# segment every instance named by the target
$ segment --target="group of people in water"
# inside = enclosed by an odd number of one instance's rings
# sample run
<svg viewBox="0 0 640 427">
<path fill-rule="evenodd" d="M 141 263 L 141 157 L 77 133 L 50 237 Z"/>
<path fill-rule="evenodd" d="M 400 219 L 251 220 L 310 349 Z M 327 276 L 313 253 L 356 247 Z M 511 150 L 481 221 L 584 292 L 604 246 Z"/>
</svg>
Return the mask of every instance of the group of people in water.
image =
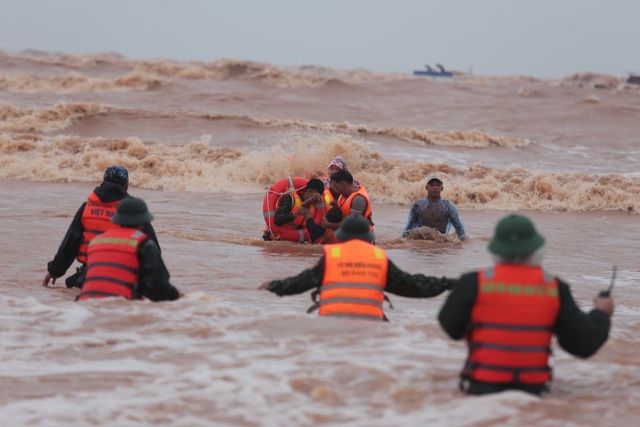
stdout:
<svg viewBox="0 0 640 427">
<path fill-rule="evenodd" d="M 333 158 L 328 167 L 327 177 L 323 180 L 312 178 L 287 177 L 277 182 L 268 190 L 263 203 L 263 211 L 266 224 L 263 231 L 264 240 L 279 240 L 323 244 L 334 243 L 333 233 L 340 226 L 342 219 L 350 215 L 363 216 L 369 223 L 371 230 L 375 229 L 371 201 L 364 186 L 353 177 L 344 158 L 338 155 Z M 426 183 L 427 197 L 414 201 L 411 207 L 409 218 L 401 237 L 408 238 L 424 238 L 426 234 L 413 232 L 425 227 L 434 233 L 447 234 L 452 225 L 458 237 L 462 242 L 468 238 L 454 203 L 441 197 L 444 186 L 442 177 L 436 173 L 428 178 Z"/>
<path fill-rule="evenodd" d="M 611 295 L 601 294 L 594 299 L 594 308 L 587 314 L 577 307 L 567 283 L 543 270 L 541 265 L 544 240 L 527 217 L 513 214 L 500 219 L 488 247 L 494 258 L 495 266 L 452 278 L 412 274 L 399 269 L 375 243 L 374 224 L 370 200 L 363 185 L 353 178 L 342 157 L 336 156 L 329 167 L 329 175 L 324 182 L 318 179 L 288 178 L 271 187 L 264 201 L 265 240 L 285 240 L 323 244 L 323 253 L 313 266 L 292 277 L 264 282 L 258 287 L 281 296 L 302 293 L 311 290 L 314 303 L 307 312 L 318 310 L 319 316 L 387 321 L 383 307 L 389 293 L 411 298 L 429 298 L 450 291 L 438 315 L 440 326 L 453 340 L 465 339 L 468 344 L 468 356 L 461 374 L 461 389 L 469 394 L 483 394 L 515 389 L 539 395 L 548 390 L 551 377 L 549 362 L 552 338 L 555 333 L 561 347 L 571 354 L 585 358 L 594 354 L 608 339 L 614 307 Z M 76 259 L 81 265 L 65 282 L 68 288 L 81 288 L 77 301 L 109 297 L 158 301 L 177 299 L 182 295 L 170 282 L 151 221 L 153 217 L 144 201 L 128 195 L 128 172 L 123 166 L 110 166 L 104 173 L 103 181 L 79 208 L 53 260 L 49 262 L 42 285 L 47 287 L 65 274 Z M 467 236 L 454 204 L 440 197 L 444 182 L 440 176 L 430 176 L 426 184 L 428 198 L 414 201 L 403 236 L 408 237 L 413 230 L 426 226 L 444 234 L 452 224 L 459 239 L 465 241 Z"/>
</svg>

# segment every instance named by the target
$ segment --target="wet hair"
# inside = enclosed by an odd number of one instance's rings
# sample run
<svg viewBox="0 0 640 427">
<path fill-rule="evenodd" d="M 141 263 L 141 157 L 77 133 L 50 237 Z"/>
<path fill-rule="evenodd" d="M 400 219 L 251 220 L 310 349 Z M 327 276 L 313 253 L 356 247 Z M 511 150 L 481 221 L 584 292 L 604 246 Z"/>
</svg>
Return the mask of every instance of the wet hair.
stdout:
<svg viewBox="0 0 640 427">
<path fill-rule="evenodd" d="M 334 223 L 339 223 L 343 220 L 343 216 L 342 212 L 336 205 L 328 210 L 325 216 L 325 217 L 329 222 Z"/>
<path fill-rule="evenodd" d="M 316 191 L 319 193 L 323 193 L 325 188 L 324 184 L 320 179 L 314 178 L 308 181 L 306 185 L 307 190 L 311 189 Z"/>
<path fill-rule="evenodd" d="M 331 182 L 345 182 L 349 184 L 353 184 L 353 177 L 349 171 L 342 169 L 332 174 L 330 178 Z"/>
</svg>

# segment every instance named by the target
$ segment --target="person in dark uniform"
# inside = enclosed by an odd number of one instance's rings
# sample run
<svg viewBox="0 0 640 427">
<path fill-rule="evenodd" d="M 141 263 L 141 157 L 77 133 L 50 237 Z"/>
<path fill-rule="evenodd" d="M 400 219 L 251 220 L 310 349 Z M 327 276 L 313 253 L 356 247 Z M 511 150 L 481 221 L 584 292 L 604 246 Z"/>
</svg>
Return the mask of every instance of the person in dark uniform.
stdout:
<svg viewBox="0 0 640 427">
<path fill-rule="evenodd" d="M 614 305 L 611 296 L 602 295 L 594 298 L 595 307 L 587 314 L 577 307 L 567 283 L 540 268 L 544 240 L 527 217 L 513 214 L 504 218 L 498 223 L 488 249 L 493 254 L 495 263 L 493 267 L 462 275 L 441 308 L 438 319 L 445 332 L 456 341 L 463 338 L 468 342 L 468 356 L 461 375 L 461 389 L 467 393 L 476 395 L 515 389 L 539 395 L 548 390 L 551 378 L 549 363 L 551 339 L 554 333 L 560 346 L 566 351 L 578 357 L 587 358 L 596 353 L 606 341 L 610 330 Z"/>
<path fill-rule="evenodd" d="M 119 201 L 130 195 L 127 193 L 129 180 L 127 169 L 123 166 L 110 166 L 105 170 L 102 183 L 96 187 L 77 211 L 61 243 L 53 260 L 47 264 L 47 272 L 41 285 L 47 287 L 50 283 L 55 284 L 57 278 L 64 276 L 75 259 L 81 264 L 74 274 L 66 278 L 65 283 L 68 288 L 80 288 L 86 266 L 86 251 L 88 243 L 97 235 L 112 226 L 110 220 L 115 213 Z M 145 234 L 159 246 L 155 231 L 150 223 L 145 226 Z"/>
<path fill-rule="evenodd" d="M 428 298 L 436 296 L 451 288 L 456 281 L 444 277 L 440 278 L 404 272 L 388 259 L 386 252 L 373 244 L 374 235 L 367 220 L 359 215 L 352 215 L 343 220 L 333 237 L 340 243 L 323 245 L 323 255 L 313 267 L 305 270 L 296 276 L 280 280 L 266 281 L 258 289 L 267 290 L 280 296 L 299 294 L 312 289 L 317 289 L 312 295 L 314 303 L 309 312 L 318 309 L 321 316 L 376 320 L 387 320 L 383 310 L 383 304 L 386 299 L 385 293 L 391 293 L 408 298 Z"/>
<path fill-rule="evenodd" d="M 119 204 L 116 213 L 111 220 L 115 226 L 98 235 L 89 243 L 87 253 L 87 267 L 81 291 L 76 300 L 81 301 L 89 299 L 119 296 L 132 300 L 146 298 L 153 301 L 175 300 L 180 297 L 180 293 L 169 281 L 170 275 L 161 257 L 158 245 L 144 233 L 145 226 L 153 219 L 153 215 L 149 212 L 146 204 L 142 199 L 131 197 L 123 199 Z"/>
</svg>

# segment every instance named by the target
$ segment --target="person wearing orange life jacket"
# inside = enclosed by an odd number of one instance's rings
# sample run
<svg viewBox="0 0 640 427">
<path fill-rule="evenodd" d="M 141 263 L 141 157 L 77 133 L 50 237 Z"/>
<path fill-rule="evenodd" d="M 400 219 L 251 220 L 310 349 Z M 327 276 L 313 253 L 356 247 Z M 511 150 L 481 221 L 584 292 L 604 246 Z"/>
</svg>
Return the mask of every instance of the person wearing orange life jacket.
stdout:
<svg viewBox="0 0 640 427">
<path fill-rule="evenodd" d="M 133 196 L 122 200 L 118 206 L 116 214 L 110 219 L 115 226 L 98 235 L 89 243 L 87 253 L 87 267 L 84 281 L 81 291 L 75 300 L 80 301 L 94 298 L 121 297 L 131 300 L 147 298 L 153 301 L 174 300 L 180 298 L 180 293 L 169 281 L 169 275 L 156 244 L 142 231 L 153 218 L 144 201 Z"/>
<path fill-rule="evenodd" d="M 315 288 L 313 300 L 317 294 L 319 298 L 309 312 L 318 307 L 320 316 L 338 317 L 373 320 L 387 320 L 382 306 L 386 298 L 385 293 L 391 293 L 408 298 L 425 298 L 434 297 L 451 288 L 455 282 L 451 279 L 407 273 L 398 268 L 387 256 L 386 252 L 372 244 L 374 236 L 367 221 L 361 216 L 352 215 L 344 220 L 334 236 L 339 243 L 323 246 L 323 254 L 315 266 L 289 278 L 264 282 L 258 289 L 270 291 L 280 296 L 298 294 Z"/>
<path fill-rule="evenodd" d="M 97 235 L 111 226 L 110 219 L 115 213 L 117 205 L 121 199 L 130 196 L 127 192 L 129 183 L 128 170 L 122 166 L 110 166 L 105 170 L 102 183 L 96 187 L 77 211 L 61 243 L 53 260 L 48 263 L 47 272 L 41 284 L 46 288 L 50 283 L 55 284 L 57 278 L 64 276 L 71 265 L 76 259 L 80 264 L 75 273 L 65 280 L 67 288 L 80 287 L 86 264 L 86 249 L 89 242 Z M 146 234 L 157 243 L 157 238 L 152 225 L 148 224 L 145 229 Z"/>
<path fill-rule="evenodd" d="M 316 219 L 315 221 L 309 213 L 307 215 L 307 228 L 313 244 L 329 244 L 338 243 L 334 236 L 334 230 L 330 228 L 324 228 L 320 225 L 318 225 Z M 333 224 L 339 224 L 343 218 L 342 211 L 337 206 L 333 206 L 327 210 L 325 215 L 321 218 L 326 218 L 326 221 Z"/>
<path fill-rule="evenodd" d="M 323 194 L 323 183 L 318 179 L 311 179 L 307 184 L 307 189 L 304 194 L 304 201 L 310 203 L 309 208 L 305 214 L 305 226 L 308 232 L 310 243 L 323 244 L 334 243 L 333 236 L 333 230 L 323 228 L 322 223 L 325 217 L 331 223 L 339 223 L 342 219 L 342 212 L 336 207 L 330 207 L 326 202 L 326 194 Z"/>
<path fill-rule="evenodd" d="M 300 235 L 295 234 L 297 241 L 313 241 L 306 228 L 307 218 L 310 215 L 313 220 L 319 223 L 324 216 L 326 209 L 326 205 L 322 196 L 324 189 L 324 184 L 318 179 L 309 179 L 300 193 L 294 192 L 290 194 L 283 195 L 278 204 L 275 215 L 273 220 L 274 224 L 281 227 L 285 226 L 300 230 Z M 263 236 L 264 240 L 273 240 L 269 233 L 266 229 Z M 287 240 L 285 236 L 280 236 L 280 239 Z"/>
<path fill-rule="evenodd" d="M 552 374 L 549 365 L 550 347 L 553 333 L 562 348 L 575 356 L 586 358 L 596 353 L 608 338 L 614 306 L 611 297 L 598 296 L 595 300 L 595 308 L 587 314 L 577 307 L 567 283 L 549 274 L 540 267 L 544 238 L 536 231 L 532 222 L 526 217 L 513 214 L 504 218 L 497 224 L 494 236 L 488 247 L 494 257 L 495 265 L 490 268 L 462 275 L 439 312 L 439 324 L 452 339 L 466 338 L 469 352 L 461 377 L 461 388 L 469 394 L 483 394 L 515 389 L 539 395 L 548 390 Z"/>
<path fill-rule="evenodd" d="M 364 187 L 354 182 L 353 177 L 347 170 L 341 170 L 334 173 L 331 177 L 331 183 L 332 189 L 340 195 L 336 204 L 343 213 L 343 218 L 353 215 L 359 215 L 364 217 L 369 223 L 371 230 L 373 231 L 372 209 L 370 200 Z M 323 220 L 322 227 L 336 230 L 341 224 L 333 224 Z"/>
</svg>

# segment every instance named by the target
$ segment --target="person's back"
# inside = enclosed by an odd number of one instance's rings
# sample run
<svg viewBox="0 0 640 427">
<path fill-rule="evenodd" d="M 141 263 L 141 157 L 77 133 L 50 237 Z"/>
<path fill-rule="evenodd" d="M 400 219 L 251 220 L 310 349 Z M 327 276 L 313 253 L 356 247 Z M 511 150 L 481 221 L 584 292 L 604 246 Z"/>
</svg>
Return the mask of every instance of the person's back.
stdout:
<svg viewBox="0 0 640 427">
<path fill-rule="evenodd" d="M 141 299 L 137 291 L 138 273 L 140 269 L 140 263 L 138 257 L 138 247 L 148 238 L 143 232 L 134 228 L 124 227 L 117 227 L 108 230 L 98 236 L 89 244 L 87 269 L 81 293 L 78 297 L 79 301 L 91 298 L 101 298 L 111 296 L 119 296 L 129 299 Z"/>
<path fill-rule="evenodd" d="M 324 246 L 325 267 L 323 280 L 319 295 L 319 315 L 324 316 L 356 318 L 375 320 L 384 320 L 383 306 L 387 277 L 388 261 L 386 252 L 369 242 L 358 239 L 353 239 L 343 242 Z M 364 227 L 368 228 L 368 224 L 363 221 Z M 340 229 L 336 237 L 340 239 Z"/>
<path fill-rule="evenodd" d="M 552 337 L 555 333 L 562 348 L 579 357 L 590 357 L 607 341 L 613 307 L 611 298 L 596 298 L 595 309 L 586 315 L 577 307 L 567 284 L 543 270 L 540 266 L 544 241 L 527 218 L 512 214 L 499 222 L 489 248 L 496 262 L 493 267 L 462 275 L 440 310 L 438 319 L 445 332 L 454 339 L 466 338 L 470 350 L 461 375 L 468 394 L 482 394 L 514 389 L 540 394 L 546 390 L 551 379 L 549 363 Z"/>
<path fill-rule="evenodd" d="M 96 237 L 89 243 L 87 253 L 87 267 L 81 291 L 76 301 L 108 297 L 123 297 L 130 300 L 145 297 L 154 301 L 173 300 L 179 298 L 179 291 L 169 283 L 169 274 L 160 255 L 158 247 L 142 230 L 153 218 L 146 205 L 141 199 L 129 197 L 122 200 L 118 206 L 116 214 L 110 219 L 114 226 Z"/>
<path fill-rule="evenodd" d="M 344 317 L 357 319 L 378 320 L 387 320 L 383 310 L 386 292 L 409 298 L 428 298 L 436 296 L 453 286 L 453 281 L 444 277 L 438 278 L 421 274 L 410 274 L 399 269 L 388 257 L 386 252 L 373 244 L 375 238 L 366 219 L 358 215 L 353 215 L 344 219 L 334 234 L 336 244 L 324 245 L 323 255 L 313 267 L 305 270 L 296 276 L 284 279 L 265 282 L 258 288 L 268 290 L 280 296 L 298 294 L 315 288 L 313 295 L 314 304 L 308 311 L 309 313 L 318 309 L 321 316 Z"/>
<path fill-rule="evenodd" d="M 47 264 L 47 272 L 42 283 L 46 288 L 50 282 L 55 283 L 57 278 L 64 276 L 75 259 L 81 264 L 74 274 L 66 278 L 65 283 L 68 288 L 81 287 L 86 266 L 86 253 L 89 242 L 96 236 L 113 226 L 110 221 L 115 214 L 117 206 L 122 199 L 129 196 L 127 192 L 129 181 L 128 170 L 122 166 L 110 166 L 105 170 L 102 183 L 93 190 L 77 211 L 61 243 L 53 260 Z M 157 237 L 151 224 L 146 224 L 144 232 L 158 244 Z"/>
<path fill-rule="evenodd" d="M 508 264 L 499 264 L 491 268 L 480 271 L 478 278 L 478 292 L 471 315 L 467 338 L 471 346 L 470 355 L 464 369 L 463 376 L 475 382 L 502 383 L 519 383 L 526 385 L 544 384 L 551 379 L 548 363 L 553 328 L 559 313 L 558 282 L 539 267 Z"/>
</svg>

